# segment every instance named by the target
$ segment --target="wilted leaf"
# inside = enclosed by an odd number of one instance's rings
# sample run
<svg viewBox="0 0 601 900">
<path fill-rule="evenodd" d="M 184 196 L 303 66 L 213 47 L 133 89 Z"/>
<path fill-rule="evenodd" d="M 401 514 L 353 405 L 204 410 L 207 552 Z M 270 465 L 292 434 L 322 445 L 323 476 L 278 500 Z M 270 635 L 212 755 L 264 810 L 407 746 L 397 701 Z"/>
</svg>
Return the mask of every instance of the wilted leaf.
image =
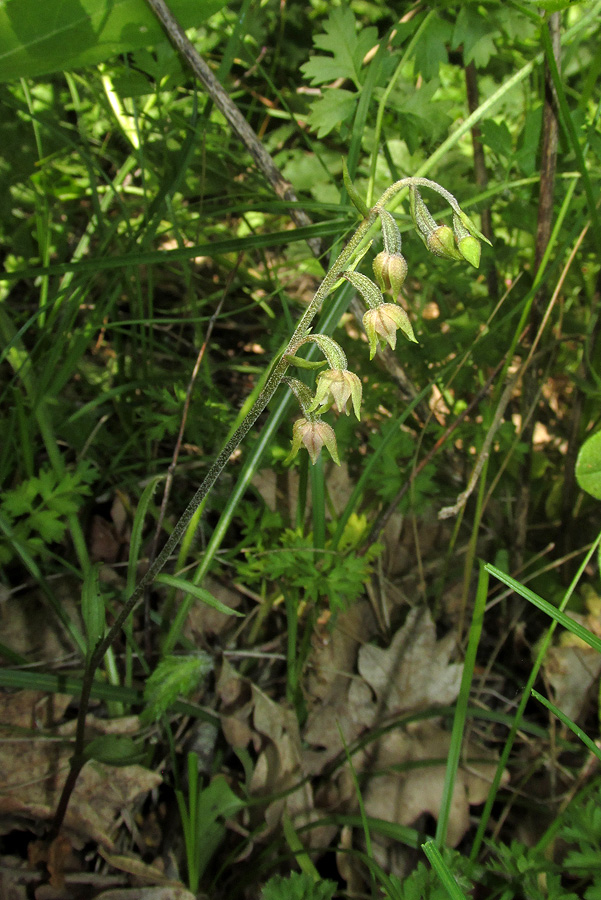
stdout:
<svg viewBox="0 0 601 900">
<path fill-rule="evenodd" d="M 71 754 L 71 737 L 75 723 L 69 722 L 57 728 L 57 722 L 70 699 L 60 696 L 47 696 L 26 690 L 11 694 L 0 694 L 0 719 L 5 727 L 28 728 L 27 734 L 20 733 L 22 741 L 14 739 L 0 744 L 0 834 L 9 831 L 18 823 L 49 821 L 53 814 L 66 775 Z M 137 799 L 161 783 L 162 777 L 136 764 L 115 768 L 91 760 L 83 768 L 71 800 L 65 822 L 67 833 L 75 847 L 93 839 L 110 849 L 112 845 L 111 832 L 120 809 L 130 809 Z M 123 731 L 123 725 L 139 730 L 136 717 L 116 721 L 117 731 Z M 90 717 L 89 727 L 101 724 Z M 104 722 L 104 729 L 109 732 L 112 722 Z"/>
<path fill-rule="evenodd" d="M 382 711 L 393 713 L 403 710 L 412 710 L 431 705 L 442 705 L 451 703 L 458 695 L 463 665 L 448 662 L 454 647 L 454 636 L 450 634 L 438 642 L 436 638 L 435 626 L 427 610 L 412 609 L 403 627 L 396 633 L 389 648 L 385 650 L 370 644 L 363 646 L 359 652 L 359 672 L 375 692 Z"/>
</svg>

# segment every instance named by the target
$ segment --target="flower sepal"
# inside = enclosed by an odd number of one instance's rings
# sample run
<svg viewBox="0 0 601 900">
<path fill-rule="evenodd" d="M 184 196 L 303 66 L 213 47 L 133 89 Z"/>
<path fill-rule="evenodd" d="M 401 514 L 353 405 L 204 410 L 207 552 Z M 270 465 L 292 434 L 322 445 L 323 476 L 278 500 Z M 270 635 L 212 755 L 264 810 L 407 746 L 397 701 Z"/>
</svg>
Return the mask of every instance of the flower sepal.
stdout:
<svg viewBox="0 0 601 900">
<path fill-rule="evenodd" d="M 324 444 L 335 464 L 340 465 L 335 434 L 333 428 L 318 418 L 301 418 L 294 423 L 293 430 L 293 435 L 291 451 L 284 463 L 293 461 L 302 445 L 306 448 L 313 464 L 317 462 Z"/>
<path fill-rule="evenodd" d="M 417 343 L 411 323 L 407 314 L 403 308 L 395 304 L 383 303 L 377 307 L 368 310 L 363 317 L 363 324 L 369 341 L 370 351 L 370 360 L 374 357 L 379 345 L 383 347 L 387 344 L 394 350 L 396 346 L 397 330 L 401 330 L 409 341 Z"/>
<path fill-rule="evenodd" d="M 350 414 L 347 405 L 350 399 L 356 417 L 360 420 L 360 411 L 362 395 L 362 385 L 358 376 L 346 369 L 331 369 L 321 373 L 318 379 L 314 401 L 307 409 L 308 413 L 315 412 L 319 414 L 328 410 L 333 405 L 341 413 Z"/>
</svg>

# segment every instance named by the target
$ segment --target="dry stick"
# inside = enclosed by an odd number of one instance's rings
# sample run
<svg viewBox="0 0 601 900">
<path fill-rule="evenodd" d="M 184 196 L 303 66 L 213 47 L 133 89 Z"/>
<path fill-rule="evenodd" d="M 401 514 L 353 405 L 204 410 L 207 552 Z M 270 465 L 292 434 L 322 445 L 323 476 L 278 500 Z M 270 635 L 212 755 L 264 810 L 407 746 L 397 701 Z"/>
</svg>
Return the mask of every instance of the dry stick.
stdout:
<svg viewBox="0 0 601 900">
<path fill-rule="evenodd" d="M 149 565 L 153 563 L 156 555 L 169 500 L 183 438 L 193 391 L 199 369 L 214 328 L 236 273 L 240 265 L 244 254 L 240 252 L 233 268 L 228 277 L 218 304 L 208 323 L 205 337 L 196 359 L 187 387 L 179 429 L 167 475 L 157 523 L 149 552 Z M 150 599 L 147 591 L 145 592 L 144 609 L 144 626 L 146 657 L 150 659 L 152 649 L 151 645 L 152 633 L 150 617 Z"/>
<path fill-rule="evenodd" d="M 257 166 L 278 197 L 296 204 L 298 200 L 290 183 L 285 180 L 275 165 L 270 155 L 264 148 L 253 130 L 246 121 L 205 62 L 198 53 L 186 35 L 184 30 L 174 17 L 164 0 L 146 0 L 163 26 L 169 38 L 177 50 L 184 58 L 234 132 L 241 140 L 253 158 Z M 309 226 L 313 223 L 302 209 L 295 206 L 290 208 L 290 217 L 299 228 Z M 319 256 L 321 252 L 321 242 L 315 238 L 307 241 L 314 255 Z"/>
</svg>

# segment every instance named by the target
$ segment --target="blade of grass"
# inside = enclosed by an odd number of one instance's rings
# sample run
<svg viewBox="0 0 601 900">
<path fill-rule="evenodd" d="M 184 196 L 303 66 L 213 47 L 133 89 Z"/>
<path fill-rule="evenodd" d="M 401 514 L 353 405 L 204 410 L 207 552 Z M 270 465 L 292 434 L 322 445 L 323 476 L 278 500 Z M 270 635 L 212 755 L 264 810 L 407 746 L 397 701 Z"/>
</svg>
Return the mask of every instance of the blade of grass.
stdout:
<svg viewBox="0 0 601 900">
<path fill-rule="evenodd" d="M 531 690 L 531 695 L 555 715 L 563 724 L 567 726 L 586 747 L 592 753 L 601 761 L 601 750 L 597 746 L 579 726 L 550 701 L 533 688 Z"/>
<path fill-rule="evenodd" d="M 483 624 L 489 577 L 488 572 L 481 562 L 477 589 L 459 693 L 456 706 L 440 808 L 435 837 L 436 847 L 445 845 L 447 831 L 451 810 L 452 800 L 467 715 L 468 704 L 477 652 Z"/>
<path fill-rule="evenodd" d="M 451 900 L 467 900 L 466 896 L 460 888 L 440 853 L 439 849 L 434 842 L 430 841 L 423 844 L 422 848 L 433 868 L 436 872 L 440 880 L 447 892 Z"/>
<path fill-rule="evenodd" d="M 502 775 L 510 755 L 531 691 L 552 639 L 557 619 L 556 614 L 562 614 L 590 560 L 601 542 L 601 531 L 586 554 L 564 596 L 558 611 L 512 578 L 509 586 L 518 585 L 520 595 L 555 619 L 540 642 L 537 656 L 523 691 L 509 734 L 506 739 L 486 802 L 482 812 L 470 854 L 470 859 L 475 861 L 480 850 L 493 806 L 501 781 Z M 508 577 L 493 566 L 486 564 L 488 571 L 504 583 Z M 577 624 L 569 620 L 570 627 Z"/>
</svg>

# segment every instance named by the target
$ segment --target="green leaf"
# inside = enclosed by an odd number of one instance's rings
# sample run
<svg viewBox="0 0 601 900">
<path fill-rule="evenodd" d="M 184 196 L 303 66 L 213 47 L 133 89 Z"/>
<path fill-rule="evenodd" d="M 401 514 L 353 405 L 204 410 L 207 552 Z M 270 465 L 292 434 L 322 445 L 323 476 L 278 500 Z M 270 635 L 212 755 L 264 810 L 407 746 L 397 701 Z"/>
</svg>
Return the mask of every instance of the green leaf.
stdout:
<svg viewBox="0 0 601 900">
<path fill-rule="evenodd" d="M 213 661 L 209 655 L 200 651 L 196 654 L 184 656 L 167 656 L 160 661 L 155 670 L 149 677 L 145 685 L 144 696 L 147 703 L 147 707 L 142 714 L 141 720 L 145 722 L 155 721 L 160 718 L 175 701 L 181 696 L 187 697 L 196 689 L 202 680 L 213 669 Z"/>
<path fill-rule="evenodd" d="M 427 23 L 416 44 L 415 51 L 415 70 L 416 74 L 420 73 L 427 82 L 438 76 L 439 65 L 448 62 L 447 45 L 451 38 L 452 26 L 435 15 Z"/>
<path fill-rule="evenodd" d="M 93 65 L 121 53 L 125 53 L 166 40 L 162 27 L 144 0 L 42 0 L 7 0 L 0 7 L 0 82 L 41 75 L 61 70 Z M 225 0 L 170 0 L 170 10 L 184 28 L 199 25 L 225 5 Z"/>
<path fill-rule="evenodd" d="M 590 494 L 596 499 L 601 499 L 601 431 L 588 438 L 582 446 L 578 455 L 575 470 L 576 478 L 580 488 Z"/>
<path fill-rule="evenodd" d="M 339 78 L 352 80 L 359 89 L 364 78 L 363 61 L 366 54 L 378 42 L 377 29 L 373 27 L 365 28 L 357 32 L 355 18 L 351 10 L 347 7 L 340 9 L 334 9 L 324 25 L 324 34 L 317 35 L 314 39 L 314 45 L 318 48 L 333 53 L 332 58 L 320 55 L 312 56 L 309 61 L 301 66 L 301 70 L 306 78 L 311 79 L 311 84 L 316 85 L 333 81 Z"/>
<path fill-rule="evenodd" d="M 82 590 L 81 610 L 86 632 L 89 653 L 93 650 L 99 639 L 104 635 L 105 625 L 105 606 L 99 584 L 99 575 L 100 563 L 91 567 L 86 574 Z"/>
<path fill-rule="evenodd" d="M 130 765 L 141 762 L 146 755 L 142 744 L 127 736 L 108 734 L 97 737 L 88 743 L 84 751 L 85 759 L 93 759 L 109 765 L 120 766 Z"/>
<path fill-rule="evenodd" d="M 206 589 L 191 583 L 182 578 L 162 573 L 156 577 L 155 581 L 180 590 L 187 594 L 190 594 L 207 605 L 226 615 L 243 617 L 243 613 L 237 611 L 227 606 L 216 598 Z"/>
<path fill-rule="evenodd" d="M 486 119 L 481 122 L 481 126 L 482 141 L 501 157 L 509 157 L 512 153 L 512 138 L 508 128 L 505 122 L 498 123 L 491 119 Z"/>
<path fill-rule="evenodd" d="M 318 138 L 322 138 L 328 134 L 335 128 L 353 116 L 359 94 L 342 89 L 327 89 L 323 96 L 313 103 L 307 121 L 311 128 L 317 132 Z"/>
<path fill-rule="evenodd" d="M 261 900 L 331 900 L 336 890 L 336 884 L 326 880 L 315 882 L 311 876 L 303 872 L 299 874 L 295 872 L 285 878 L 278 875 L 274 876 L 265 884 L 261 896 Z"/>
<path fill-rule="evenodd" d="M 478 68 L 483 68 L 496 53 L 496 49 L 492 35 L 499 36 L 499 30 L 490 10 L 482 12 L 474 5 L 464 4 L 460 10 L 455 25 L 452 42 L 453 48 L 463 47 L 463 57 L 466 65 L 473 61 Z"/>
</svg>

